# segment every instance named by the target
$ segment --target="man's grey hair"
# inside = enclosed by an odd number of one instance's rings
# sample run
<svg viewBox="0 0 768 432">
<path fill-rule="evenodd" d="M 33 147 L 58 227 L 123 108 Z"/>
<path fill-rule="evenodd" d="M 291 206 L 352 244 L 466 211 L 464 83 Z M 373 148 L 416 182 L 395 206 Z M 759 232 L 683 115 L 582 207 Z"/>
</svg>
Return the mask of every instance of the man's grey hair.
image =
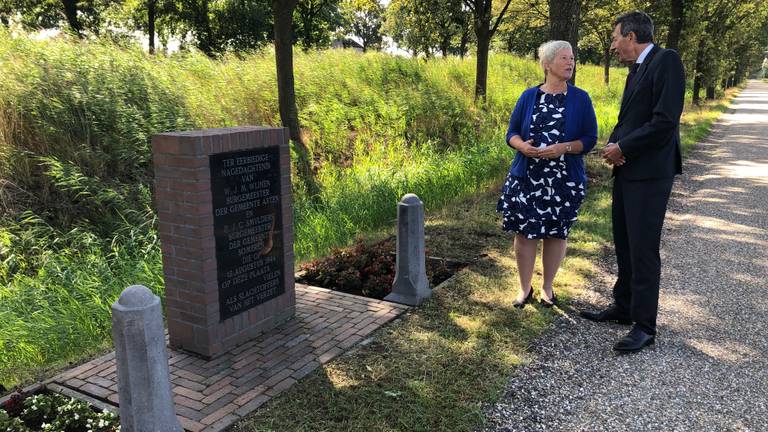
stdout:
<svg viewBox="0 0 768 432">
<path fill-rule="evenodd" d="M 620 34 L 625 37 L 632 31 L 635 35 L 638 43 L 641 44 L 653 42 L 654 26 L 653 22 L 650 16 L 644 12 L 639 10 L 635 10 L 622 14 L 613 22 L 613 26 L 620 25 Z"/>
<path fill-rule="evenodd" d="M 556 55 L 560 50 L 567 49 L 572 50 L 572 46 L 568 41 L 558 40 L 554 40 L 543 43 L 538 49 L 538 53 L 540 64 L 543 69 L 545 68 L 545 63 L 551 63 L 554 59 Z"/>
</svg>

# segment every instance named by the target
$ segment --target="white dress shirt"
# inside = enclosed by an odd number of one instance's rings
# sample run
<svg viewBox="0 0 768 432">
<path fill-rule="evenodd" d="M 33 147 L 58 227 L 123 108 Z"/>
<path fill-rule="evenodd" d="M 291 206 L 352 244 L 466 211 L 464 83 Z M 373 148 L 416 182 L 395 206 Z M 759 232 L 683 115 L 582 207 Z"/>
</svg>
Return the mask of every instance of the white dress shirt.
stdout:
<svg viewBox="0 0 768 432">
<path fill-rule="evenodd" d="M 643 62 L 647 56 L 654 46 L 654 44 L 650 43 L 643 51 L 639 56 L 637 59 L 636 63 L 643 63 Z"/>
</svg>

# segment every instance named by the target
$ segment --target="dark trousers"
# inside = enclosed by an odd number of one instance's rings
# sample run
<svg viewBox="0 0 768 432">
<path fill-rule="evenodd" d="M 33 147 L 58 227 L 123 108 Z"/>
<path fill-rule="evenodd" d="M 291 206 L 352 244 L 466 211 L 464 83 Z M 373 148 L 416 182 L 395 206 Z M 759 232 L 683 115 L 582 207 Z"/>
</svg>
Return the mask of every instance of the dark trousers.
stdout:
<svg viewBox="0 0 768 432">
<path fill-rule="evenodd" d="M 661 266 L 659 250 L 661 233 L 674 178 L 670 178 L 633 181 L 623 179 L 620 175 L 614 178 L 612 212 L 613 235 L 618 266 L 618 278 L 613 289 L 615 305 L 619 311 L 627 314 L 638 327 L 647 333 L 655 335 L 658 304 Z"/>
</svg>

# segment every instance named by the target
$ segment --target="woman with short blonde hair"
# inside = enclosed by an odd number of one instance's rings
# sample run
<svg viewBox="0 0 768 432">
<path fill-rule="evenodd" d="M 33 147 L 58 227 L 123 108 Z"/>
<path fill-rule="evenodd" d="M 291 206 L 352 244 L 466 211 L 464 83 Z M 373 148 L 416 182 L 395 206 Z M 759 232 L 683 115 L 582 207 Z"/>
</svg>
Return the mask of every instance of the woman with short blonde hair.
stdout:
<svg viewBox="0 0 768 432">
<path fill-rule="evenodd" d="M 570 50 L 572 53 L 572 46 L 568 41 L 558 40 L 554 40 L 543 43 L 537 50 L 540 64 L 546 75 L 547 68 L 545 64 L 552 63 L 557 53 L 562 50 Z"/>
<path fill-rule="evenodd" d="M 505 142 L 515 150 L 516 154 L 503 186 L 497 209 L 503 216 L 503 230 L 515 233 L 514 246 L 521 288 L 513 305 L 521 308 L 532 299 L 533 291 L 531 284 L 537 252 L 538 241 L 542 241 L 543 283 L 539 301 L 544 307 L 551 307 L 557 300 L 552 286 L 554 278 L 566 253 L 566 241 L 586 192 L 586 175 L 583 158 L 595 145 L 597 137 L 597 124 L 591 99 L 586 92 L 567 83 L 573 74 L 575 64 L 571 45 L 566 41 L 555 40 L 544 43 L 538 49 L 541 65 L 545 74 L 545 82 L 524 91 L 519 98 L 511 116 Z"/>
</svg>

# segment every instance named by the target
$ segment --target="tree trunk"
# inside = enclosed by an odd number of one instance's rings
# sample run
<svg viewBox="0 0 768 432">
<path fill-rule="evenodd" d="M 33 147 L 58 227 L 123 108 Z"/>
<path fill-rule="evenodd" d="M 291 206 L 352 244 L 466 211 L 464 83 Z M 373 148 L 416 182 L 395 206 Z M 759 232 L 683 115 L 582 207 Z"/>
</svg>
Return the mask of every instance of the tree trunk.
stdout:
<svg viewBox="0 0 768 432">
<path fill-rule="evenodd" d="M 315 42 L 313 39 L 312 34 L 314 19 L 317 12 L 311 4 L 310 4 L 305 14 L 300 14 L 302 22 L 303 34 L 304 32 L 303 39 L 305 44 L 304 49 L 306 51 L 310 50 L 315 44 Z"/>
<path fill-rule="evenodd" d="M 666 48 L 670 49 L 679 50 L 679 43 L 684 21 L 684 7 L 683 0 L 670 0 L 671 18 L 669 32 L 668 34 Z"/>
<path fill-rule="evenodd" d="M 463 60 L 468 50 L 467 46 L 469 41 L 469 30 L 465 29 L 462 33 L 460 44 L 460 56 Z"/>
<path fill-rule="evenodd" d="M 465 4 L 471 4 L 474 21 L 474 28 L 477 39 L 477 55 L 476 76 L 475 101 L 482 98 L 483 106 L 486 100 L 489 53 L 491 39 L 498 28 L 509 6 L 511 0 L 507 0 L 492 26 L 493 0 L 475 0 L 471 3 L 465 2 Z"/>
<path fill-rule="evenodd" d="M 475 91 L 475 101 L 482 99 L 483 105 L 485 104 L 487 92 L 487 82 L 488 64 L 491 34 L 491 26 L 492 0 L 481 0 L 474 2 L 474 28 L 477 41 L 477 49 Z"/>
<path fill-rule="evenodd" d="M 298 177 L 305 187 L 308 198 L 315 198 L 319 193 L 319 189 L 315 181 L 310 159 L 309 151 L 301 133 L 295 96 L 292 49 L 292 34 L 293 12 L 299 0 L 273 0 L 275 51 L 279 105 L 280 116 L 284 127 L 288 127 L 291 141 L 294 145 L 294 149 L 297 156 L 296 164 Z"/>
<path fill-rule="evenodd" d="M 744 63 L 745 62 L 741 61 L 737 64 L 735 73 L 733 77 L 733 86 L 737 86 L 740 85 L 743 79 L 746 74 Z"/>
<path fill-rule="evenodd" d="M 82 29 L 81 25 L 78 19 L 78 0 L 61 0 L 63 4 L 65 16 L 71 29 L 79 38 L 83 38 Z"/>
<path fill-rule="evenodd" d="M 213 56 L 214 50 L 214 44 L 212 30 L 210 25 L 209 10 L 209 0 L 201 0 L 197 5 L 195 20 L 195 32 L 197 33 L 198 43 L 198 48 L 204 53 L 209 56 Z"/>
<path fill-rule="evenodd" d="M 550 34 L 549 36 L 551 40 L 566 40 L 572 45 L 574 57 L 577 58 L 578 52 L 578 29 L 580 22 L 580 4 L 579 0 L 549 0 L 550 22 Z M 575 85 L 576 81 L 576 77 L 577 67 L 574 65 L 573 77 L 568 81 Z"/>
<path fill-rule="evenodd" d="M 710 85 L 706 87 L 706 98 L 707 100 L 711 100 L 715 99 L 715 87 L 714 85 Z"/>
<path fill-rule="evenodd" d="M 469 48 L 468 46 L 471 40 L 471 35 L 473 30 L 473 26 L 472 15 L 466 12 L 462 16 L 462 29 L 460 45 L 460 54 L 462 59 L 468 54 Z"/>
<path fill-rule="evenodd" d="M 448 56 L 449 55 L 450 45 L 450 35 L 446 36 L 444 35 L 440 44 L 440 50 L 444 58 Z"/>
<path fill-rule="evenodd" d="M 701 44 L 698 49 L 697 54 L 694 70 L 693 94 L 692 99 L 693 103 L 699 105 L 700 100 L 701 78 L 702 80 L 701 69 L 703 64 L 703 60 L 704 52 L 703 44 Z"/>
<path fill-rule="evenodd" d="M 696 75 L 694 79 L 693 85 L 692 96 L 692 102 L 697 105 L 700 103 L 701 76 L 697 75 Z"/>
<path fill-rule="evenodd" d="M 604 49 L 604 84 L 608 87 L 610 80 L 610 68 L 611 58 L 610 45 L 605 44 Z"/>
<path fill-rule="evenodd" d="M 148 27 L 149 49 L 149 54 L 155 54 L 155 32 L 156 10 L 156 0 L 148 0 Z"/>
<path fill-rule="evenodd" d="M 482 99 L 483 104 L 486 100 L 487 88 L 487 80 L 490 43 L 491 36 L 487 30 L 484 32 L 478 32 L 477 37 L 477 51 L 476 74 L 475 100 Z"/>
</svg>

